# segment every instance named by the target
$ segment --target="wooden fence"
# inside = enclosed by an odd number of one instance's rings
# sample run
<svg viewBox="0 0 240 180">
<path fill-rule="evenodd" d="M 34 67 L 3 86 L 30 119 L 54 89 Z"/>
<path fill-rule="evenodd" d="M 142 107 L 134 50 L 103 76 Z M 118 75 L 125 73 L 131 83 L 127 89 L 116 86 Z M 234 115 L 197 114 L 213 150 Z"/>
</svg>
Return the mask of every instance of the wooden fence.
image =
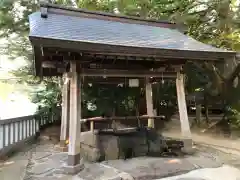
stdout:
<svg viewBox="0 0 240 180">
<path fill-rule="evenodd" d="M 2 120 L 0 120 L 0 157 L 4 156 L 14 151 L 22 146 L 27 142 L 36 138 L 39 134 L 40 130 L 56 122 L 60 119 L 58 115 L 59 114 L 46 112 L 47 113 L 45 113 L 41 115 L 33 115 L 27 116 L 8 119 Z"/>
</svg>

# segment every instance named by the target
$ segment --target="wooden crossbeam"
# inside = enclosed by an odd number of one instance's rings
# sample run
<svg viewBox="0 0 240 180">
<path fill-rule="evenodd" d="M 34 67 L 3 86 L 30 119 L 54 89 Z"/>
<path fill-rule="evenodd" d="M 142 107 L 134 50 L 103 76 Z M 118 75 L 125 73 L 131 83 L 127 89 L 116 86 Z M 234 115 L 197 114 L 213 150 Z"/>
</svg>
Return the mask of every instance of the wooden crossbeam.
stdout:
<svg viewBox="0 0 240 180">
<path fill-rule="evenodd" d="M 141 70 L 119 70 L 113 69 L 109 70 L 101 69 L 81 69 L 80 75 L 83 76 L 94 76 L 99 77 L 97 76 L 106 77 L 134 77 L 132 78 L 137 77 L 147 78 L 154 77 L 167 77 L 174 78 L 176 77 L 176 73 L 174 72 L 161 72 Z"/>
<path fill-rule="evenodd" d="M 109 77 L 105 78 L 101 77 L 84 77 L 84 82 L 90 83 L 107 84 L 129 84 L 129 79 L 131 78 L 117 77 Z M 152 83 L 156 82 L 156 83 L 160 82 L 159 83 L 163 81 L 161 80 L 169 80 L 174 79 L 175 81 L 175 78 L 170 77 L 166 77 L 164 76 L 162 77 L 155 78 L 151 78 L 148 80 Z M 146 84 L 145 83 L 145 78 L 136 78 L 139 80 L 139 84 L 142 85 Z"/>
<path fill-rule="evenodd" d="M 80 120 L 80 122 L 94 121 L 98 122 L 99 121 L 106 121 L 121 120 L 133 120 L 135 119 L 146 120 L 150 118 L 155 119 L 161 119 L 166 117 L 164 116 L 152 116 L 144 115 L 142 116 L 127 116 L 123 117 L 123 116 L 121 117 L 117 116 L 113 117 L 115 116 L 111 117 L 95 117 L 83 119 Z"/>
</svg>

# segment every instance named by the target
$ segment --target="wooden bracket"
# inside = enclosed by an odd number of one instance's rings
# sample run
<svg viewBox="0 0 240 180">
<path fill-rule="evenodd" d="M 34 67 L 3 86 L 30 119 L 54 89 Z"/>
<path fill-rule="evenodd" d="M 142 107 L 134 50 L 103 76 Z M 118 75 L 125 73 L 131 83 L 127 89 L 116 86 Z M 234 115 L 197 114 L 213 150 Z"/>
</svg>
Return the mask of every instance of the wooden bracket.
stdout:
<svg viewBox="0 0 240 180">
<path fill-rule="evenodd" d="M 175 70 L 177 72 L 181 72 L 182 70 L 182 65 L 172 65 L 172 66 Z"/>
</svg>

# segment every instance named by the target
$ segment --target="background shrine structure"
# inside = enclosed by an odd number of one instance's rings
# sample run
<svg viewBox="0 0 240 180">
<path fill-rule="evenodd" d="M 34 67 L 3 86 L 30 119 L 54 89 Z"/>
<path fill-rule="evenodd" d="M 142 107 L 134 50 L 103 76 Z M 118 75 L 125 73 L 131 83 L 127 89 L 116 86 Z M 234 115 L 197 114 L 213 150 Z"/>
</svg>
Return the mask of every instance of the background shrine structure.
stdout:
<svg viewBox="0 0 240 180">
<path fill-rule="evenodd" d="M 140 81 L 145 83 L 145 87 L 147 114 L 149 128 L 154 128 L 154 121 L 158 116 L 154 113 L 152 95 L 152 82 L 158 82 L 162 78 L 172 78 L 176 79 L 176 83 L 177 99 L 181 125 L 181 130 L 185 148 L 191 148 L 192 143 L 185 98 L 183 65 L 188 61 L 194 61 L 199 62 L 210 61 L 214 63 L 224 63 L 225 60 L 232 59 L 236 56 L 236 53 L 212 47 L 197 41 L 179 31 L 176 24 L 163 21 L 148 20 L 135 17 L 130 17 L 99 12 L 95 12 L 79 9 L 68 8 L 49 4 L 42 4 L 39 11 L 30 15 L 30 32 L 29 36 L 34 52 L 34 63 L 36 76 L 46 77 L 47 76 L 60 76 L 64 78 L 64 83 L 62 93 L 63 102 L 62 109 L 62 119 L 61 134 L 60 141 L 65 142 L 68 138 L 69 131 L 68 168 L 74 171 L 80 166 L 80 150 L 81 118 L 81 84 L 83 80 L 92 83 L 112 82 L 118 84 L 127 79 L 138 87 Z M 91 129 L 94 129 L 94 124 L 91 122 Z"/>
</svg>

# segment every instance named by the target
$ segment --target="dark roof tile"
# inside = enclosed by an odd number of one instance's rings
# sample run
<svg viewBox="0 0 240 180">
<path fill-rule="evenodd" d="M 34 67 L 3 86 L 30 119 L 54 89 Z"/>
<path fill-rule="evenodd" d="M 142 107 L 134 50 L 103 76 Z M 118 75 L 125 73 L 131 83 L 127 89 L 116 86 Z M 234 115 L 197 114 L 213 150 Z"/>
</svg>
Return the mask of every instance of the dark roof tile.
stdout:
<svg viewBox="0 0 240 180">
<path fill-rule="evenodd" d="M 81 42 L 98 43 L 102 44 L 135 47 L 166 49 L 186 50 L 193 51 L 201 51 L 222 52 L 226 52 L 225 50 L 213 47 L 197 41 L 192 38 L 187 36 L 175 29 L 136 24 L 125 23 L 112 21 L 95 19 L 91 18 L 64 15 L 62 14 L 48 13 L 48 18 L 41 18 L 41 12 L 37 12 L 30 15 L 30 37 L 36 37 Z"/>
</svg>

